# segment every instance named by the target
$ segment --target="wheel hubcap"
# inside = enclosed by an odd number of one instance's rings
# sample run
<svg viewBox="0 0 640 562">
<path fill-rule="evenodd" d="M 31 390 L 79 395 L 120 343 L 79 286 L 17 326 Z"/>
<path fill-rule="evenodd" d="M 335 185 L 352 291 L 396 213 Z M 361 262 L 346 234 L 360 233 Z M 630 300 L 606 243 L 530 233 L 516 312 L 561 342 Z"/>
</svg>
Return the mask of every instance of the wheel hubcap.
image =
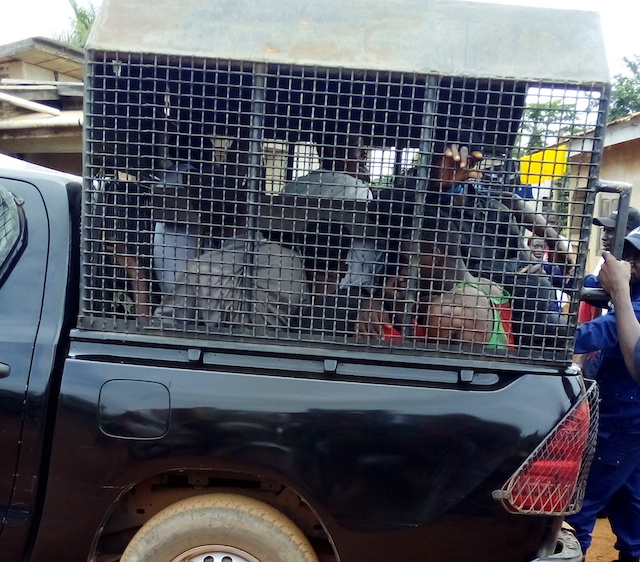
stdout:
<svg viewBox="0 0 640 562">
<path fill-rule="evenodd" d="M 173 559 L 172 562 L 260 562 L 257 558 L 240 549 L 224 545 L 205 545 L 192 548 Z"/>
</svg>

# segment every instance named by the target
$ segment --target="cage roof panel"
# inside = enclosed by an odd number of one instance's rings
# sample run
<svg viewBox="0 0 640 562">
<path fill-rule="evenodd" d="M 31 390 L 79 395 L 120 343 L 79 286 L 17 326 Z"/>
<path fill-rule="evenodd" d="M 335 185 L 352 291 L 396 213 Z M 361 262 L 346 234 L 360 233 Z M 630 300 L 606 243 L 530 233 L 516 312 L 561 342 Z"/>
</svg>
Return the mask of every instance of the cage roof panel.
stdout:
<svg viewBox="0 0 640 562">
<path fill-rule="evenodd" d="M 87 45 L 91 49 L 111 51 L 152 53 L 248 61 L 462 76 L 585 83 L 590 82 L 605 83 L 610 81 L 599 16 L 593 12 L 465 2 L 454 0 L 339 0 L 180 0 L 105 0 Z"/>
</svg>

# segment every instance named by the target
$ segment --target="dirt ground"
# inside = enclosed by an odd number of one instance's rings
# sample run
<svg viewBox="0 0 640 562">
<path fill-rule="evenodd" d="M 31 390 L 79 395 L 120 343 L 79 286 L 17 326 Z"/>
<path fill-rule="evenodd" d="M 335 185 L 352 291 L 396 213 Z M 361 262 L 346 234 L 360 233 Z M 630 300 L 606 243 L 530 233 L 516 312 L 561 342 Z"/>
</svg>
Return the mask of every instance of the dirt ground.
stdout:
<svg viewBox="0 0 640 562">
<path fill-rule="evenodd" d="M 611 562 L 617 560 L 618 552 L 614 547 L 615 537 L 612 532 L 608 519 L 601 518 L 597 520 L 593 535 L 593 542 L 587 553 L 586 562 Z"/>
</svg>

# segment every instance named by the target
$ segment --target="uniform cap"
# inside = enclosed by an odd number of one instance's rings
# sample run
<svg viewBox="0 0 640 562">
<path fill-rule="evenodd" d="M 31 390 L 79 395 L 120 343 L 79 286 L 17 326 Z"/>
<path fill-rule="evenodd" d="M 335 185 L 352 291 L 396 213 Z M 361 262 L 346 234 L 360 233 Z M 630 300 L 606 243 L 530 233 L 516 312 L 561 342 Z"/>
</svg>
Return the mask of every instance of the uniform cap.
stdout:
<svg viewBox="0 0 640 562">
<path fill-rule="evenodd" d="M 640 212 L 636 209 L 630 206 L 627 221 L 627 226 L 626 230 L 628 233 L 634 229 L 640 226 Z M 618 214 L 618 211 L 615 211 L 607 217 L 598 217 L 593 219 L 593 224 L 604 227 L 615 228 Z"/>
<path fill-rule="evenodd" d="M 634 228 L 625 238 L 625 246 L 631 245 L 640 251 L 640 228 Z"/>
</svg>

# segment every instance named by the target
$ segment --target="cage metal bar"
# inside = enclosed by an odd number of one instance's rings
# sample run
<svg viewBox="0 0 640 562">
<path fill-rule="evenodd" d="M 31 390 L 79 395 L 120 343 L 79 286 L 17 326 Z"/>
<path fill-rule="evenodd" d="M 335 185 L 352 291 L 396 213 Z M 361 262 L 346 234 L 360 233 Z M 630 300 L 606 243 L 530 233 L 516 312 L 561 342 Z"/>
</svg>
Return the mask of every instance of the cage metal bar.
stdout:
<svg viewBox="0 0 640 562">
<path fill-rule="evenodd" d="M 288 339 L 320 345 L 394 348 L 400 353 L 434 352 L 495 359 L 515 355 L 541 361 L 561 361 L 568 358 L 577 302 L 577 287 L 563 289 L 572 301 L 563 316 L 567 330 L 541 338 L 524 330 L 543 330 L 544 321 L 520 324 L 516 337 L 529 341 L 509 349 L 489 350 L 437 337 L 415 337 L 415 316 L 427 284 L 439 280 L 424 278 L 419 256 L 429 235 L 467 264 L 473 274 L 489 273 L 498 280 L 512 276 L 511 263 L 490 258 L 487 270 L 481 254 L 499 255 L 508 242 L 523 253 L 523 230 L 509 230 L 513 218 L 491 206 L 481 210 L 470 203 L 499 191 L 498 201 L 507 201 L 519 172 L 510 156 L 536 155 L 534 139 L 541 139 L 541 148 L 557 145 L 541 162 L 564 186 L 536 187 L 538 196 L 528 200 L 539 214 L 545 205 L 558 214 L 566 233 L 581 254 L 584 247 L 593 197 L 589 187 L 597 170 L 607 92 L 598 84 L 524 84 L 516 81 L 403 74 L 187 58 L 92 52 L 90 91 L 87 103 L 87 151 L 83 237 L 83 287 L 81 323 L 102 329 L 145 330 L 147 325 L 188 336 L 266 338 L 272 328 Z M 401 271 L 406 256 L 413 267 L 407 276 L 406 296 L 385 296 L 383 284 L 366 296 L 354 286 L 344 294 L 307 295 L 295 308 L 296 326 L 283 319 L 282 326 L 269 326 L 241 314 L 242 326 L 184 323 L 178 327 L 162 321 L 157 314 L 168 294 L 154 289 L 156 268 L 140 247 L 159 217 L 202 227 L 204 209 L 221 204 L 246 180 L 250 203 L 242 213 L 251 235 L 243 253 L 247 260 L 240 279 L 245 307 L 257 307 L 255 258 L 258 237 L 266 236 L 270 244 L 284 245 L 296 258 L 292 263 L 312 264 L 305 271 L 308 285 L 335 276 L 335 269 L 353 257 L 354 241 L 363 240 L 388 249 L 386 257 L 375 265 L 379 284 L 389 280 L 389 271 Z M 357 164 L 347 137 L 333 145 L 317 145 L 316 136 L 339 138 L 341 131 L 358 131 L 370 165 L 366 200 L 312 198 L 277 193 L 281 186 L 317 172 L 321 148 L 345 154 L 345 166 Z M 440 193 L 431 179 L 436 170 L 442 142 L 476 144 L 486 154 L 482 179 L 464 183 L 465 197 Z M 371 309 L 371 297 L 397 313 L 402 338 L 354 338 L 352 326 L 356 313 Z M 172 134 L 192 147 L 182 156 L 175 147 L 174 167 L 186 167 L 174 198 L 161 193 L 158 177 L 166 177 L 167 157 L 172 151 Z M 230 154 L 229 142 L 240 138 L 244 127 L 249 131 L 248 173 L 234 170 L 219 157 Z M 389 201 L 385 227 L 379 197 L 396 190 L 406 205 L 398 211 Z M 564 164 L 574 149 L 562 148 L 572 141 L 586 156 L 584 166 Z M 198 231 L 198 252 L 216 248 L 216 237 Z M 530 306 L 542 308 L 546 297 L 527 284 Z M 106 240 L 113 230 L 113 224 L 124 248 L 124 260 Z M 140 313 L 137 301 L 147 295 L 154 313 Z M 596 116 L 591 147 L 584 139 L 585 128 Z M 523 314 L 517 295 L 510 289 L 512 313 Z M 273 192 L 265 192 L 265 168 L 272 172 Z M 206 183 L 224 194 L 221 203 L 207 193 Z M 486 298 L 477 293 L 469 298 L 477 309 Z M 133 282 L 149 281 L 149 290 L 133 289 Z M 455 235 L 469 238 L 465 247 L 451 241 Z M 392 265 L 389 244 L 399 249 Z M 196 306 L 196 317 L 207 312 L 204 304 Z M 401 255 L 405 237 L 409 242 L 407 256 Z M 119 295 L 128 300 L 120 306 L 112 300 Z M 278 282 L 278 294 L 286 293 L 284 281 Z M 583 201 L 572 200 L 586 186 Z M 293 275 L 280 265 L 280 277 Z M 407 225 L 393 230 L 393 219 Z M 128 271 L 120 269 L 119 262 L 132 264 Z M 233 210 L 219 211 L 230 221 Z M 584 263 L 579 258 L 576 271 L 581 273 Z M 418 162 L 402 163 L 414 154 Z M 462 275 L 454 265 L 448 274 Z M 320 231 L 328 225 L 336 232 Z M 470 331 L 480 337 L 477 326 Z M 264 270 L 274 272 L 274 263 Z"/>
<path fill-rule="evenodd" d="M 433 168 L 435 138 L 434 131 L 436 126 L 437 98 L 437 77 L 428 77 L 425 95 L 426 103 L 420 140 L 418 170 L 416 188 L 417 186 L 416 205 L 413 220 L 417 219 L 418 227 L 418 232 L 422 232 L 424 225 L 423 218 L 425 214 L 427 184 L 429 173 Z M 410 316 L 416 313 L 418 302 L 417 271 L 419 264 L 415 261 L 420 252 L 420 242 L 414 229 L 411 234 L 412 256 L 414 260 L 411 264 L 412 274 L 408 277 L 407 288 L 407 305 L 404 312 L 403 324 L 405 332 L 411 328 Z"/>
</svg>

